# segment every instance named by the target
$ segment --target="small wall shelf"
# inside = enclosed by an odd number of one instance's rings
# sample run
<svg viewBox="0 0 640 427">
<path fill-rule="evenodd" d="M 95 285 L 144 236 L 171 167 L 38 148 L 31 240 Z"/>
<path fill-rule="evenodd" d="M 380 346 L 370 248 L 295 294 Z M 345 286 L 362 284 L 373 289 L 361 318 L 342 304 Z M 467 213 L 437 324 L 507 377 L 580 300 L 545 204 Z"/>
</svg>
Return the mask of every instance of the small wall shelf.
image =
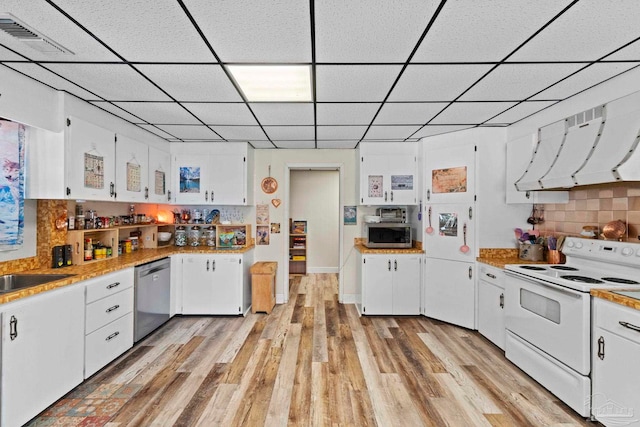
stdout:
<svg viewBox="0 0 640 427">
<path fill-rule="evenodd" d="M 292 234 L 289 235 L 289 274 L 297 274 L 306 275 L 307 240 L 307 234 Z"/>
</svg>

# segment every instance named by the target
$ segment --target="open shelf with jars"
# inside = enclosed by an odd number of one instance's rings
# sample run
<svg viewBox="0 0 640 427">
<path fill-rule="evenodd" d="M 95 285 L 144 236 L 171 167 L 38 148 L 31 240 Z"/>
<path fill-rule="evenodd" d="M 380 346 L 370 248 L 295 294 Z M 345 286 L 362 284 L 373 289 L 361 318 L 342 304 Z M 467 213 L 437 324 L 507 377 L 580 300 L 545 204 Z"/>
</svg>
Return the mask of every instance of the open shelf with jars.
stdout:
<svg viewBox="0 0 640 427">
<path fill-rule="evenodd" d="M 251 224 L 218 224 L 186 223 L 184 224 L 175 224 L 162 226 L 165 230 L 170 231 L 170 227 L 174 227 L 173 233 L 173 241 L 176 246 L 198 246 L 215 247 L 221 249 L 233 249 L 242 248 L 252 244 L 251 231 Z"/>
</svg>

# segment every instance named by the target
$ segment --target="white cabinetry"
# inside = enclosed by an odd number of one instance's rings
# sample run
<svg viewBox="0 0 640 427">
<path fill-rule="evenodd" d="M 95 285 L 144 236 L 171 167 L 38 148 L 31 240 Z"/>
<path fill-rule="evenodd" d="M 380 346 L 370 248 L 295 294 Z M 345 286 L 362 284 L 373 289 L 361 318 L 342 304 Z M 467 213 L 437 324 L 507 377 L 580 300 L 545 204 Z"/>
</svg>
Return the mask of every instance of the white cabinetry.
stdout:
<svg viewBox="0 0 640 427">
<path fill-rule="evenodd" d="M 362 294 L 361 309 L 362 314 L 371 315 L 420 315 L 420 292 L 421 264 L 422 254 L 383 254 L 377 255 L 366 254 L 360 256 L 360 274 Z"/>
<path fill-rule="evenodd" d="M 116 144 L 116 161 L 115 165 L 116 173 L 116 200 L 124 202 L 143 202 L 148 201 L 149 193 L 149 153 L 147 144 L 136 141 L 121 135 L 117 135 Z"/>
<path fill-rule="evenodd" d="M 495 344 L 500 348 L 504 350 L 505 343 L 504 288 L 504 270 L 481 263 L 478 266 L 479 273 L 478 292 L 478 331 L 484 336 Z"/>
<path fill-rule="evenodd" d="M 424 312 L 429 317 L 471 329 L 475 329 L 475 289 L 474 264 L 435 258 L 426 258 L 425 275 L 425 289 Z"/>
<path fill-rule="evenodd" d="M 85 354 L 85 378 L 87 378 L 128 349 L 132 347 L 134 326 L 133 321 L 134 295 L 133 290 L 134 272 L 131 268 L 86 281 Z"/>
<path fill-rule="evenodd" d="M 640 311 L 594 297 L 594 328 L 592 336 L 593 361 L 592 374 L 592 414 L 598 421 L 606 426 L 633 425 L 640 425 L 640 370 L 640 366 L 637 362 L 640 358 Z"/>
<path fill-rule="evenodd" d="M 202 254 L 195 254 L 182 256 L 182 314 L 225 315 L 241 315 L 250 307 L 250 283 L 246 273 L 247 265 L 252 262 L 239 254 L 218 254 L 214 255 Z"/>
<path fill-rule="evenodd" d="M 249 179 L 250 163 L 252 153 L 247 144 L 237 144 L 216 144 L 215 146 L 198 144 L 172 144 L 171 149 L 173 154 L 172 173 L 175 201 L 178 204 L 251 205 L 252 180 Z"/>
<path fill-rule="evenodd" d="M 148 201 L 154 203 L 168 203 L 172 202 L 171 183 L 171 154 L 167 151 L 163 151 L 149 145 L 148 178 L 149 189 L 148 196 Z"/>
<path fill-rule="evenodd" d="M 532 158 L 533 151 L 535 146 L 535 134 L 528 134 L 513 140 L 508 140 L 507 145 L 506 178 L 506 203 L 510 204 L 525 203 L 529 204 L 534 203 L 568 203 L 568 191 L 518 191 L 514 184 L 524 173 Z"/>
<path fill-rule="evenodd" d="M 361 143 L 358 156 L 360 205 L 417 205 L 417 147 L 415 143 Z"/>
<path fill-rule="evenodd" d="M 84 304 L 84 288 L 80 286 L 70 286 L 59 290 L 55 290 L 36 295 L 2 307 L 2 340 L 1 425 L 8 427 L 20 426 L 53 403 L 83 380 Z"/>
</svg>

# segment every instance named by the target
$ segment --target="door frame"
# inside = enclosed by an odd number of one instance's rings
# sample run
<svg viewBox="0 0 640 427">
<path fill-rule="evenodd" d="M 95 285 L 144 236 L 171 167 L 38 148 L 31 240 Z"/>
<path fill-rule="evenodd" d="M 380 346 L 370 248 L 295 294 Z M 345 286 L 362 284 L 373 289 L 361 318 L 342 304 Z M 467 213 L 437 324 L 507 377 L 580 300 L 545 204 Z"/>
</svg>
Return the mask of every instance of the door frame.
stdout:
<svg viewBox="0 0 640 427">
<path fill-rule="evenodd" d="M 290 216 L 290 190 L 291 170 L 306 170 L 310 171 L 337 170 L 339 174 L 339 186 L 338 190 L 339 196 L 339 233 L 339 258 L 338 275 L 339 287 L 338 294 L 340 303 L 343 303 L 343 276 L 342 272 L 344 264 L 343 235 L 344 221 L 340 218 L 344 209 L 344 202 L 343 198 L 344 190 L 344 163 L 306 163 L 285 163 L 284 190 L 284 220 L 286 223 L 284 235 L 284 240 L 286 248 L 283 254 L 283 259 L 284 301 L 286 304 L 289 300 L 289 255 L 288 246 L 290 231 L 288 225 L 288 220 Z"/>
</svg>

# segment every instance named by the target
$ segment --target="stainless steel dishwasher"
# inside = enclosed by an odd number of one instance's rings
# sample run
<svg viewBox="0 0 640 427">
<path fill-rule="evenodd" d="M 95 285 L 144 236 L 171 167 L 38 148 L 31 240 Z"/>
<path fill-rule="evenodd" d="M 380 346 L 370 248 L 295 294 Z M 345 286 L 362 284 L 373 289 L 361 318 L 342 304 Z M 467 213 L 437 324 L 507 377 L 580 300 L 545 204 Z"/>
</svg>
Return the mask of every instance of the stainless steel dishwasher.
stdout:
<svg viewBox="0 0 640 427">
<path fill-rule="evenodd" d="M 162 259 L 138 266 L 135 269 L 134 296 L 135 303 L 134 322 L 134 341 L 137 342 L 170 319 L 170 258 Z"/>
</svg>

